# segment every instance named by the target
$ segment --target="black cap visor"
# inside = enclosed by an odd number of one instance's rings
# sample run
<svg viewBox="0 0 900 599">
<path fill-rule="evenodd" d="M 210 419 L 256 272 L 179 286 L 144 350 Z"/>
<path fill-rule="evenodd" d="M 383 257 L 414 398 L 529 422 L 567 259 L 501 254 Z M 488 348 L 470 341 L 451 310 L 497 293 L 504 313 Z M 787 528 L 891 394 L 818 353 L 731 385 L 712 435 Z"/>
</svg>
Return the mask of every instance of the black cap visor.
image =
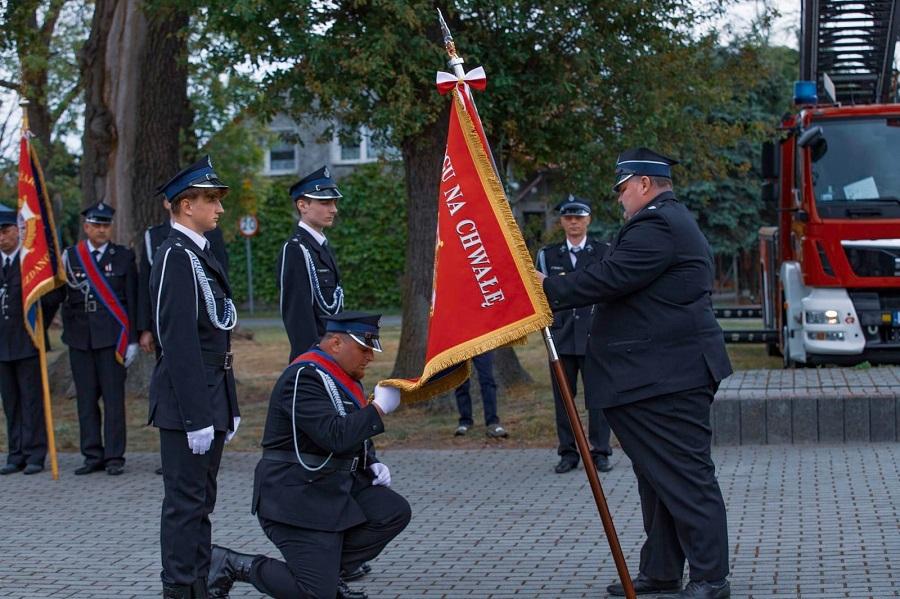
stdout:
<svg viewBox="0 0 900 599">
<path fill-rule="evenodd" d="M 372 349 L 377 352 L 383 352 L 378 335 L 373 333 L 347 332 L 348 335 L 355 341 L 362 346 Z"/>
<path fill-rule="evenodd" d="M 618 193 L 620 186 L 626 182 L 636 174 L 633 173 L 618 173 L 616 181 L 612 188 L 613 193 Z"/>
<path fill-rule="evenodd" d="M 303 193 L 302 197 L 318 200 L 326 200 L 339 199 L 343 197 L 341 193 L 338 190 L 336 186 L 318 185 L 308 191 Z"/>
</svg>

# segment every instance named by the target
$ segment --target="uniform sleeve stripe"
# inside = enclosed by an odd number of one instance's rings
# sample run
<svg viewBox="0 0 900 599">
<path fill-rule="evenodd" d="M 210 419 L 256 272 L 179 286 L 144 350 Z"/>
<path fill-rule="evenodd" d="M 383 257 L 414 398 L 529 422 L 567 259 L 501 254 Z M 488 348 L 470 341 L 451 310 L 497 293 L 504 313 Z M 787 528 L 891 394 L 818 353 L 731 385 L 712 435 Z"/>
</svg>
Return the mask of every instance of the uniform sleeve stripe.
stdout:
<svg viewBox="0 0 900 599">
<path fill-rule="evenodd" d="M 145 232 L 144 238 L 145 244 L 145 253 L 149 264 L 152 266 L 154 257 L 152 253 L 152 245 L 151 240 L 150 229 L 148 228 Z"/>
<path fill-rule="evenodd" d="M 280 284 L 279 287 L 279 311 L 283 316 L 283 307 L 284 285 L 284 269 L 287 251 L 289 242 L 285 242 L 282 251 L 282 257 L 279 275 Z"/>
<path fill-rule="evenodd" d="M 160 320 L 159 316 L 160 304 L 164 282 L 167 263 L 168 258 L 171 251 L 171 247 L 166 250 L 162 266 L 162 270 L 160 278 L 160 282 L 157 294 L 157 300 L 155 316 L 155 322 L 157 335 L 157 339 L 160 343 L 161 351 L 165 351 L 162 347 L 162 340 L 159 326 Z"/>
</svg>

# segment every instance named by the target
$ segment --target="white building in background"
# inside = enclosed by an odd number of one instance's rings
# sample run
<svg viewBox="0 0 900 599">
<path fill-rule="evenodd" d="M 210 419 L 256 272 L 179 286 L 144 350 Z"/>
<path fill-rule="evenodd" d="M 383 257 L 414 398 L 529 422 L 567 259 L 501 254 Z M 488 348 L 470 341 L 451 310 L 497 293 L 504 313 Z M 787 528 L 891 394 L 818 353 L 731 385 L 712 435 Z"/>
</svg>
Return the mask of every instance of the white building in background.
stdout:
<svg viewBox="0 0 900 599">
<path fill-rule="evenodd" d="M 374 142 L 370 133 L 365 127 L 360 128 L 354 140 L 341 142 L 336 133 L 329 141 L 320 141 L 327 124 L 320 121 L 309 121 L 299 125 L 287 115 L 277 115 L 267 128 L 277 136 L 276 142 L 266 149 L 264 159 L 264 174 L 270 176 L 287 176 L 300 178 L 326 164 L 330 167 L 334 177 L 338 179 L 350 173 L 359 165 L 378 161 L 383 158 L 394 160 L 400 160 L 400 152 L 395 148 Z"/>
</svg>

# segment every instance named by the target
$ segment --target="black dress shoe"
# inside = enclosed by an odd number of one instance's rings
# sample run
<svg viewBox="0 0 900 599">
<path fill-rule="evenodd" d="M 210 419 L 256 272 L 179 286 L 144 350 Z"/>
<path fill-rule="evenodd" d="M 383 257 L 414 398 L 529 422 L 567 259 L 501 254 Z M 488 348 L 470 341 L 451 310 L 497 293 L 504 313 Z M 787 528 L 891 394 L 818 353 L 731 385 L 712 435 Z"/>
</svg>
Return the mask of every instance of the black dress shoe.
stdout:
<svg viewBox="0 0 900 599">
<path fill-rule="evenodd" d="M 608 456 L 601 454 L 600 455 L 594 456 L 593 459 L 594 464 L 597 470 L 601 472 L 608 472 L 612 470 L 612 467 L 609 461 Z"/>
<path fill-rule="evenodd" d="M 163 582 L 163 590 L 162 595 L 163 599 L 192 599 L 192 587 L 189 585 L 170 585 Z"/>
<path fill-rule="evenodd" d="M 84 475 L 104 470 L 104 465 L 101 461 L 89 464 L 85 464 L 74 471 L 74 475 Z"/>
<path fill-rule="evenodd" d="M 120 475 L 124 473 L 124 466 L 120 465 L 107 465 L 106 470 L 107 474 L 112 476 L 116 476 Z"/>
<path fill-rule="evenodd" d="M 345 581 L 349 581 L 356 580 L 363 577 L 367 574 L 371 572 L 371 567 L 368 563 L 364 562 L 358 567 L 354 570 L 350 572 L 342 571 L 340 575 L 340 578 Z"/>
<path fill-rule="evenodd" d="M 162 467 L 160 466 L 155 470 L 155 474 L 158 475 L 162 475 L 163 473 Z"/>
<path fill-rule="evenodd" d="M 210 567 L 207 585 L 209 599 L 227 599 L 234 582 L 250 582 L 251 567 L 255 559 L 260 556 L 239 553 L 217 545 L 212 545 L 210 560 Z"/>
<path fill-rule="evenodd" d="M 368 595 L 364 591 L 352 590 L 343 580 L 339 579 L 337 588 L 336 599 L 368 599 Z"/>
<path fill-rule="evenodd" d="M 558 474 L 566 473 L 571 471 L 577 468 L 578 464 L 577 460 L 574 461 L 570 459 L 566 458 L 562 458 L 559 463 L 555 467 L 555 472 Z"/>
<path fill-rule="evenodd" d="M 28 464 L 24 469 L 23 474 L 27 475 L 31 475 L 39 473 L 44 470 L 44 466 L 39 464 Z"/>
<path fill-rule="evenodd" d="M 677 594 L 661 596 L 659 599 L 730 599 L 730 585 L 726 578 L 716 581 L 690 581 L 686 587 Z"/>
<path fill-rule="evenodd" d="M 5 464 L 0 470 L 0 475 L 6 475 L 18 472 L 24 469 L 27 466 L 24 464 Z"/>
<path fill-rule="evenodd" d="M 654 580 L 639 573 L 637 577 L 631 581 L 636 595 L 649 594 L 654 594 L 664 592 L 677 592 L 681 590 L 681 580 L 666 581 Z M 607 591 L 610 595 L 619 596 L 624 596 L 625 594 L 623 586 L 620 581 L 607 586 Z"/>
</svg>

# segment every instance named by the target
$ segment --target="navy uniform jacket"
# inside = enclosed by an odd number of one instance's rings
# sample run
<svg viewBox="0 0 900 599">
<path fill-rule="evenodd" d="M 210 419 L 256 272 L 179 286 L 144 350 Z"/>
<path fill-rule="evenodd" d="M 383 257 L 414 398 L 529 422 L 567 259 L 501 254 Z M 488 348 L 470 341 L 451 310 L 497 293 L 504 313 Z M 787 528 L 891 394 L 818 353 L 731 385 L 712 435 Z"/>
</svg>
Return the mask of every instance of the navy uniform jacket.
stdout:
<svg viewBox="0 0 900 599">
<path fill-rule="evenodd" d="M 167 221 L 161 224 L 148 228 L 144 235 L 144 245 L 140 260 L 138 297 L 136 320 L 138 331 L 153 331 L 153 326 L 150 295 L 150 275 L 154 256 L 161 245 L 168 238 L 171 231 L 171 223 Z M 217 227 L 205 234 L 210 243 L 212 253 L 223 267 L 227 276 L 229 263 L 223 235 L 221 229 Z"/>
<path fill-rule="evenodd" d="M 329 246 L 321 246 L 308 231 L 298 225 L 293 236 L 285 243 L 279 256 L 277 281 L 280 291 L 280 311 L 291 346 L 290 361 L 316 344 L 325 332 L 325 326 L 322 318 L 325 314 L 313 300 L 306 260 L 300 245 L 302 244 L 310 253 L 316 268 L 316 273 L 323 298 L 327 302 L 332 302 L 335 290 L 340 284 L 340 275 L 335 258 Z"/>
<path fill-rule="evenodd" d="M 288 367 L 277 382 L 271 395 L 262 443 L 264 450 L 271 449 L 294 453 L 292 419 L 296 425 L 298 449 L 303 454 L 316 454 L 323 459 L 333 452 L 333 459 L 359 459 L 356 473 L 327 466 L 313 473 L 297 463 L 261 459 L 256 468 L 254 483 L 253 512 L 267 519 L 299 527 L 332 532 L 342 531 L 365 522 L 366 518 L 352 492 L 356 488 L 371 484 L 372 478 L 367 466 L 377 461 L 369 437 L 384 432 L 384 425 L 374 405 L 359 408 L 353 399 L 338 386 L 346 417 L 338 414 L 319 374 L 313 367 L 296 364 Z M 295 379 L 297 383 L 295 402 L 294 397 Z"/>
<path fill-rule="evenodd" d="M 25 328 L 22 302 L 21 275 L 18 251 L 9 269 L 8 274 L 5 278 L 0 267 L 0 314 L 0 361 L 14 361 L 33 357 L 38 355 L 38 351 L 27 332 Z"/>
<path fill-rule="evenodd" d="M 566 355 L 582 356 L 586 355 L 592 313 L 595 307 L 592 305 L 556 312 L 550 329 L 559 355 Z M 536 263 L 537 269 L 549 277 L 571 275 L 576 269 L 581 270 L 602 259 L 608 249 L 608 244 L 588 237 L 585 241 L 582 251 L 578 253 L 577 267 L 572 266 L 571 255 L 566 241 L 546 246 L 538 252 Z"/>
<path fill-rule="evenodd" d="M 611 407 L 719 382 L 732 372 L 721 329 L 715 319 L 711 299 L 714 271 L 711 249 L 690 212 L 668 191 L 655 198 L 621 228 L 604 259 L 569 276 L 546 278 L 543 287 L 554 310 L 601 303 L 593 319 L 585 375 L 585 385 L 596 388 L 597 408 Z"/>
<path fill-rule="evenodd" d="M 118 322 L 91 288 L 87 296 L 78 290 L 66 285 L 62 307 L 63 330 L 62 341 L 70 347 L 81 350 L 91 350 L 112 347 L 117 344 L 121 328 Z M 137 343 L 137 331 L 135 327 L 137 296 L 137 274 L 134 252 L 128 248 L 109 242 L 97 266 L 128 315 L 129 343 Z M 75 246 L 65 249 L 64 258 L 68 265 L 67 274 L 71 283 L 77 284 L 88 281 L 76 255 Z M 93 310 L 86 311 L 86 301 Z"/>
<path fill-rule="evenodd" d="M 163 353 L 154 368 L 149 391 L 150 407 L 149 421 L 161 429 L 195 431 L 212 425 L 221 432 L 233 428 L 233 417 L 239 416 L 233 370 L 223 368 L 224 354 L 230 351 L 230 332 L 215 327 L 210 319 L 203 294 L 196 283 L 195 274 L 186 250 L 192 251 L 199 260 L 215 300 L 216 311 L 219 318 L 224 316 L 224 301 L 231 293 L 227 278 L 222 267 L 214 257 L 203 252 L 185 235 L 174 229 L 155 255 L 151 275 L 150 288 L 156 335 Z"/>
</svg>

